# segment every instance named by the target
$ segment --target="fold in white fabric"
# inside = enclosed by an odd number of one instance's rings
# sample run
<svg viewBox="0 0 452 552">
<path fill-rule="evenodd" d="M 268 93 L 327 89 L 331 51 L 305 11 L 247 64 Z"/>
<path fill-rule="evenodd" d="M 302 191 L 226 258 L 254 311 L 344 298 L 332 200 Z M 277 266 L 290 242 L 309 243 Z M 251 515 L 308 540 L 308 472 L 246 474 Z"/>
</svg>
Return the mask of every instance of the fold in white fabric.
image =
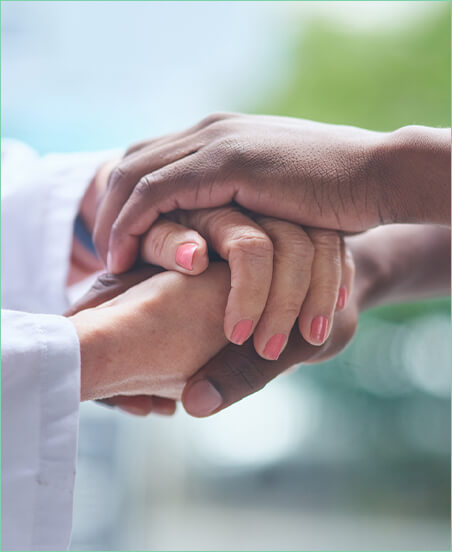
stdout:
<svg viewBox="0 0 452 552">
<path fill-rule="evenodd" d="M 74 220 L 81 200 L 99 165 L 110 157 L 111 153 L 54 154 L 40 157 L 26 145 L 13 141 L 5 141 L 2 147 L 2 310 L 2 326 L 2 550 L 64 550 L 69 546 L 72 521 L 72 508 L 77 446 L 80 384 L 80 355 L 78 338 L 72 323 L 61 315 L 68 306 L 66 283 L 69 266 Z"/>
</svg>

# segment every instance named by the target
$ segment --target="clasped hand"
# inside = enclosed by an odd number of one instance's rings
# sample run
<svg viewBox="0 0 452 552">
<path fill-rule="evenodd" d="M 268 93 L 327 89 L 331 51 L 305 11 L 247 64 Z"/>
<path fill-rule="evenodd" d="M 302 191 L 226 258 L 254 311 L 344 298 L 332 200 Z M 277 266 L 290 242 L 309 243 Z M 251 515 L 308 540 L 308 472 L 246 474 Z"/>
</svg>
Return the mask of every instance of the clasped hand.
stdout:
<svg viewBox="0 0 452 552">
<path fill-rule="evenodd" d="M 81 341 L 82 363 L 81 399 L 104 399 L 134 413 L 146 414 L 151 411 L 170 413 L 175 409 L 171 399 L 183 399 L 185 409 L 195 415 L 209 415 L 259 389 L 281 372 L 299 362 L 317 362 L 337 352 L 348 342 L 355 330 L 357 313 L 354 294 L 350 306 L 344 310 L 352 289 L 354 264 L 344 240 L 336 232 L 302 228 L 294 224 L 264 216 L 252 217 L 234 207 L 173 213 L 170 219 L 163 219 L 149 231 L 141 244 L 142 260 L 168 266 L 180 247 L 188 243 L 196 244 L 196 251 L 188 268 L 173 265 L 180 271 L 167 271 L 148 265 L 121 275 L 105 274 L 70 312 Z M 247 334 L 228 345 L 229 318 L 241 310 L 241 319 L 254 320 Z M 225 262 L 209 262 L 208 249 L 229 261 L 230 270 Z M 325 320 L 322 327 L 315 326 L 320 316 Z M 244 343 L 254 330 L 254 338 Z"/>
<path fill-rule="evenodd" d="M 411 129 L 390 135 L 358 129 L 283 118 L 219 114 L 206 119 L 188 131 L 134 145 L 107 175 L 101 187 L 104 191 L 96 219 L 94 238 L 101 258 L 115 275 L 130 269 L 137 260 L 169 270 L 158 274 L 149 267 L 102 279 L 78 308 L 92 307 L 72 317 L 82 338 L 82 399 L 128 396 L 146 395 L 182 399 L 187 410 L 196 415 L 208 415 L 258 389 L 283 370 L 296 363 L 317 361 L 340 350 L 354 333 L 361 294 L 353 290 L 354 264 L 342 232 L 359 231 L 403 218 L 396 200 L 404 185 L 397 172 L 404 163 L 409 165 L 413 142 Z M 383 171 L 391 187 L 378 181 Z M 416 215 L 416 210 L 408 210 L 407 220 Z M 398 151 L 397 164 L 390 161 Z"/>
</svg>

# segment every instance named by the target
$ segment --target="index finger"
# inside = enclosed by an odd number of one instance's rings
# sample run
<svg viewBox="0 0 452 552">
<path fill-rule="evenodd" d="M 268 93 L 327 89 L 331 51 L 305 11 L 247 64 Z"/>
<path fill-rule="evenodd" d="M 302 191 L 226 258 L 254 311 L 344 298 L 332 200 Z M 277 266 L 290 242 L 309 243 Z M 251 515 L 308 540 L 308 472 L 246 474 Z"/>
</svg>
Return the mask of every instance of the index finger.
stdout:
<svg viewBox="0 0 452 552">
<path fill-rule="evenodd" d="M 198 231 L 221 257 L 229 262 L 231 273 L 231 288 L 225 312 L 224 327 L 226 337 L 231 341 L 239 345 L 246 341 L 253 332 L 264 310 L 267 301 L 272 279 L 273 267 L 273 245 L 271 240 L 264 230 L 258 224 L 236 208 L 228 208 L 200 210 L 189 212 L 179 211 L 173 218 Z"/>
</svg>

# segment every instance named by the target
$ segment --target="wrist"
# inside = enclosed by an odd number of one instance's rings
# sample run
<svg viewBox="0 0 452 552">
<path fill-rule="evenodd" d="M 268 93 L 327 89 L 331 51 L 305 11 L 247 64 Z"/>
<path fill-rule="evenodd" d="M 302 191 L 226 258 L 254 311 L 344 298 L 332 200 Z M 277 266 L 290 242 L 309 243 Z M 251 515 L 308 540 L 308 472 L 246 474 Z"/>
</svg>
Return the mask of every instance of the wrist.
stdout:
<svg viewBox="0 0 452 552">
<path fill-rule="evenodd" d="M 108 331 L 95 321 L 91 315 L 93 310 L 86 310 L 69 317 L 68 318 L 74 326 L 78 336 L 80 345 L 81 370 L 80 385 L 81 385 L 80 392 L 81 401 L 84 401 L 114 395 L 111 385 L 111 378 L 107 376 L 109 370 L 108 366 L 110 361 L 108 353 L 112 348 L 108 345 L 111 341 Z"/>
<path fill-rule="evenodd" d="M 374 152 L 376 170 L 374 176 L 376 188 L 378 192 L 379 209 L 384 223 L 411 223 L 450 224 L 450 129 L 438 129 L 420 126 L 406 126 L 392 132 L 383 134 Z"/>
</svg>

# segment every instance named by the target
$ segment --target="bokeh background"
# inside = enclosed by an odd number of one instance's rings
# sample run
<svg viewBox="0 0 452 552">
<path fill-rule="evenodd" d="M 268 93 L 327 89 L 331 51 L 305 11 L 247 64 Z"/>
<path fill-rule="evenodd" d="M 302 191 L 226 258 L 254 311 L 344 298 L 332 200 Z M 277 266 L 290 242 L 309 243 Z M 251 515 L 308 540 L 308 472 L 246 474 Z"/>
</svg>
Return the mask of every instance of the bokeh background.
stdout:
<svg viewBox="0 0 452 552">
<path fill-rule="evenodd" d="M 266 389 L 209 420 L 190 419 L 181 409 L 174 418 L 137 419 L 91 404 L 82 405 L 73 550 L 450 550 L 450 303 L 446 299 L 372 310 L 362 316 L 357 338 L 340 357 L 321 365 L 307 366 L 268 385 Z M 41 152 L 108 149 L 190 125 L 211 111 L 227 110 L 288 115 L 386 130 L 412 123 L 450 127 L 450 2 L 58 2 L 2 2 L 2 135 L 24 140 Z"/>
</svg>

